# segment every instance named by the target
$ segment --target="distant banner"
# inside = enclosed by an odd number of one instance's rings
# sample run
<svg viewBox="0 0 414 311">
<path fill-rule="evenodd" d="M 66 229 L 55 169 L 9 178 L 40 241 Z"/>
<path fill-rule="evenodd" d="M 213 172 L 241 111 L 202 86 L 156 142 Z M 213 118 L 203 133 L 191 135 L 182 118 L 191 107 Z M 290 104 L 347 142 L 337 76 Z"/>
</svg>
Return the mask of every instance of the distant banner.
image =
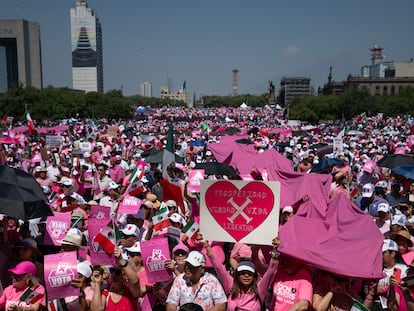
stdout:
<svg viewBox="0 0 414 311">
<path fill-rule="evenodd" d="M 249 244 L 256 244 L 269 245 L 274 237 L 277 236 L 280 210 L 280 182 L 272 181 L 243 181 L 235 180 L 223 181 L 201 180 L 200 205 L 200 230 L 207 240 L 211 240 L 227 242 L 239 242 Z"/>
<path fill-rule="evenodd" d="M 78 278 L 77 265 L 77 251 L 66 252 L 48 255 L 44 255 L 44 276 L 46 288 L 46 292 L 48 293 L 48 300 L 50 300 L 72 296 L 80 296 L 80 289 L 73 287 L 70 283 L 74 278 Z"/>
<path fill-rule="evenodd" d="M 135 197 L 131 196 L 126 196 L 120 204 L 118 210 L 117 214 L 133 214 L 131 215 L 137 214 L 142 202 L 141 200 Z"/>
<path fill-rule="evenodd" d="M 170 253 L 168 245 L 168 238 L 156 238 L 145 242 L 141 242 L 141 250 L 142 260 L 147 274 L 148 282 L 154 282 L 169 281 L 172 277 L 171 273 L 167 271 L 165 265 L 165 261 L 170 258 Z"/>
<path fill-rule="evenodd" d="M 200 192 L 200 180 L 203 180 L 205 175 L 204 169 L 192 169 L 189 173 L 189 181 L 187 185 L 187 190 L 191 192 Z"/>
<path fill-rule="evenodd" d="M 59 135 L 46 135 L 46 144 L 47 148 L 52 149 L 56 148 L 58 149 L 61 147 L 62 143 L 62 137 Z"/>
<path fill-rule="evenodd" d="M 100 233 L 101 229 L 106 227 L 111 220 L 110 218 L 104 218 L 100 219 L 96 218 L 89 218 L 88 221 L 89 243 L 90 247 L 90 256 L 92 265 L 116 265 L 115 257 L 111 254 L 107 253 L 99 244 L 94 241 L 94 238 Z"/>
<path fill-rule="evenodd" d="M 65 236 L 67 232 L 71 226 L 71 215 L 64 213 L 54 213 L 54 216 L 47 217 L 46 230 L 47 234 L 45 236 L 45 244 L 48 245 L 61 246 L 61 241 Z"/>
</svg>

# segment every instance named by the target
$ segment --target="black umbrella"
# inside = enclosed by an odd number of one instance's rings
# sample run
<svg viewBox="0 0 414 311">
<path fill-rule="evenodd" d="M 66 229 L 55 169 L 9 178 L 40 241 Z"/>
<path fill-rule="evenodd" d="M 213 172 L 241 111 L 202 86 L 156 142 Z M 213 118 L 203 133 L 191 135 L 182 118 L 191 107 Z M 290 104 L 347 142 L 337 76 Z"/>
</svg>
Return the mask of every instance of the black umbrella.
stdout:
<svg viewBox="0 0 414 311">
<path fill-rule="evenodd" d="M 22 170 L 9 167 L 10 166 L 0 165 L 0 214 L 4 214 L 14 218 L 25 220 L 49 216 L 53 215 L 48 204 L 48 199 L 41 187 L 36 181 L 32 175 L 27 173 Z"/>
<path fill-rule="evenodd" d="M 204 169 L 206 175 L 225 175 L 230 177 L 231 176 L 235 176 L 238 174 L 237 173 L 234 169 L 234 168 L 226 164 L 217 162 L 207 162 L 205 163 L 197 163 L 194 169 Z"/>
<path fill-rule="evenodd" d="M 377 165 L 381 167 L 387 167 L 392 169 L 397 166 L 403 165 L 407 165 L 414 166 L 414 157 L 402 154 L 386 154 L 384 157 L 377 162 Z"/>
<path fill-rule="evenodd" d="M 311 172 L 311 173 L 315 172 L 319 172 L 330 169 L 331 167 L 344 163 L 344 160 L 343 160 L 336 158 L 323 158 L 319 163 L 312 167 Z"/>
<path fill-rule="evenodd" d="M 244 139 L 235 140 L 236 143 L 250 145 L 250 144 L 254 144 L 255 143 L 250 140 L 251 139 L 246 138 L 242 138 Z"/>
<path fill-rule="evenodd" d="M 163 161 L 164 150 L 160 151 L 159 151 L 152 153 L 145 158 L 145 161 L 148 163 L 162 163 Z M 175 160 L 173 160 L 177 163 L 184 163 L 184 158 L 181 157 L 175 154 Z"/>
</svg>

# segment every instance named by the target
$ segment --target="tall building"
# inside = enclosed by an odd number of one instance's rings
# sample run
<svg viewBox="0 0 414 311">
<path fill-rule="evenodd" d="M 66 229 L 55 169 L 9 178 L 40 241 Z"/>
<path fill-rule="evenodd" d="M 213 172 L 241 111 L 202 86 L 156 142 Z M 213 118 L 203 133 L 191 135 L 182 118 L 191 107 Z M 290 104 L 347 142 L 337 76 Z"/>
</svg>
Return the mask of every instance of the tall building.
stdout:
<svg viewBox="0 0 414 311">
<path fill-rule="evenodd" d="M 292 98 L 300 96 L 306 96 L 310 95 L 311 91 L 310 84 L 310 78 L 306 77 L 283 77 L 280 82 L 279 100 L 282 107 L 287 108 L 288 103 Z"/>
<path fill-rule="evenodd" d="M 71 20 L 72 65 L 73 88 L 77 90 L 83 90 L 86 92 L 97 92 L 104 93 L 103 76 L 102 41 L 102 32 L 101 25 L 94 11 L 88 5 L 87 0 L 77 0 L 76 7 L 70 10 Z"/>
<path fill-rule="evenodd" d="M 42 71 L 41 54 L 40 27 L 38 23 L 28 21 L 20 19 L 14 20 L 0 20 L 0 92 L 5 92 L 12 87 L 20 84 L 41 89 L 42 87 Z"/>
<path fill-rule="evenodd" d="M 140 92 L 141 96 L 148 97 L 152 97 L 152 84 L 149 82 L 144 82 L 140 84 Z"/>
</svg>

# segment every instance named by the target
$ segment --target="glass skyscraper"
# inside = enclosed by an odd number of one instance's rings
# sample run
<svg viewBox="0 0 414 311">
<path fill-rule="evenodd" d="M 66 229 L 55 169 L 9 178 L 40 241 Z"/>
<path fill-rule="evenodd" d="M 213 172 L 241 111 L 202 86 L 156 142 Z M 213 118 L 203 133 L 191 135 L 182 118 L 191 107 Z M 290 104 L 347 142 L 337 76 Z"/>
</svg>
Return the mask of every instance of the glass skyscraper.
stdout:
<svg viewBox="0 0 414 311">
<path fill-rule="evenodd" d="M 70 9 L 71 19 L 71 32 L 72 54 L 72 66 L 73 88 L 77 90 L 83 90 L 86 92 L 95 92 L 104 93 L 103 80 L 102 40 L 102 31 L 100 23 L 94 11 L 88 5 L 87 0 L 78 0 L 75 8 Z"/>
</svg>

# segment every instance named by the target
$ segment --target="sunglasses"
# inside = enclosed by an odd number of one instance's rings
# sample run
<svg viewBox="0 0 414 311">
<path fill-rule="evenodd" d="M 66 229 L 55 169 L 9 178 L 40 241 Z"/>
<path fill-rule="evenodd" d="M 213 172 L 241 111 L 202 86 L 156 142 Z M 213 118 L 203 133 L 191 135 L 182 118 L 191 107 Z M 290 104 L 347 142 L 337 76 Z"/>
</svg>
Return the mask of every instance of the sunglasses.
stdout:
<svg viewBox="0 0 414 311">
<path fill-rule="evenodd" d="M 25 274 L 20 275 L 12 274 L 12 279 L 15 279 L 16 281 L 20 281 L 27 275 Z"/>
<path fill-rule="evenodd" d="M 141 253 L 139 252 L 131 252 L 127 251 L 128 256 L 134 257 L 137 256 L 141 256 Z"/>
<path fill-rule="evenodd" d="M 178 251 L 174 252 L 174 256 L 186 256 L 187 254 L 188 253 L 182 250 L 176 250 Z"/>
<path fill-rule="evenodd" d="M 254 273 L 250 272 L 252 271 L 242 270 L 244 271 L 239 271 L 238 274 L 241 275 L 254 276 Z"/>
<path fill-rule="evenodd" d="M 189 271 L 192 273 L 194 273 L 201 267 L 195 267 L 188 263 L 187 262 L 184 266 L 184 271 L 188 270 Z"/>
</svg>

